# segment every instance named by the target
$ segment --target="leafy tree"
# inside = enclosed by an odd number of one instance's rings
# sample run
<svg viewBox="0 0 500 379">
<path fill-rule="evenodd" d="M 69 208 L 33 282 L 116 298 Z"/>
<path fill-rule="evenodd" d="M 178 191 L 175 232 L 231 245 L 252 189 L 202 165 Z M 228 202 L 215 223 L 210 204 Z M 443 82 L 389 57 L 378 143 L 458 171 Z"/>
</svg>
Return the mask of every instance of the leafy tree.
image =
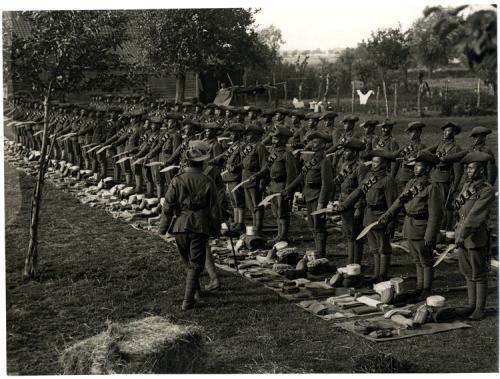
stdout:
<svg viewBox="0 0 500 379">
<path fill-rule="evenodd" d="M 396 29 L 391 28 L 383 29 L 379 29 L 371 34 L 371 38 L 366 42 L 363 41 L 360 45 L 366 49 L 369 57 L 375 64 L 381 80 L 384 92 L 384 96 L 386 107 L 386 116 L 388 117 L 389 113 L 386 84 L 387 78 L 387 74 L 389 70 L 396 70 L 402 67 L 408 61 L 409 51 L 406 41 L 406 33 L 401 32 L 401 25 Z"/>
<path fill-rule="evenodd" d="M 215 70 L 227 70 L 231 68 L 244 68 L 250 66 L 263 64 L 262 56 L 269 53 L 259 41 L 254 26 L 254 15 L 258 10 L 242 9 L 220 8 L 216 9 L 171 9 L 139 11 L 134 19 L 141 59 L 137 62 L 138 66 L 145 67 L 158 76 L 164 76 L 170 72 L 177 78 L 176 99 L 183 101 L 184 95 L 185 78 L 187 70 L 202 71 L 210 69 Z"/>
<path fill-rule="evenodd" d="M 51 97 L 57 91 L 65 91 L 77 92 L 88 88 L 89 83 L 85 74 L 91 71 L 100 78 L 105 77 L 110 70 L 121 65 L 120 57 L 116 52 L 125 38 L 126 15 L 120 11 L 31 11 L 29 12 L 11 12 L 9 16 L 21 18 L 30 28 L 29 36 L 23 37 L 13 34 L 8 40 L 9 51 L 4 51 L 4 60 L 9 63 L 4 65 L 4 75 L 12 80 L 27 83 L 43 97 L 45 109 L 44 128 L 40 161 L 40 167 L 32 200 L 32 212 L 30 228 L 30 239 L 24 272 L 24 277 L 31 278 L 36 274 L 37 258 L 37 234 L 40 205 L 44 177 L 48 162 L 46 158 L 48 141 L 48 108 Z"/>
</svg>

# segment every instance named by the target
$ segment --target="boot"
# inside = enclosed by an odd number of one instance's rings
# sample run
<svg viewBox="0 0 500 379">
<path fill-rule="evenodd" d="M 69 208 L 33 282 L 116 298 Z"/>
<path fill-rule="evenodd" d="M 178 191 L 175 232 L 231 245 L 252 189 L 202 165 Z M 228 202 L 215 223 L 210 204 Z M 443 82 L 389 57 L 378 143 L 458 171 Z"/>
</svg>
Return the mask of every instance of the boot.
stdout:
<svg viewBox="0 0 500 379">
<path fill-rule="evenodd" d="M 277 221 L 278 230 L 278 234 L 274 238 L 267 240 L 268 245 L 269 244 L 273 244 L 273 245 L 281 240 L 282 228 L 282 223 L 281 225 L 279 218 Z"/>
<path fill-rule="evenodd" d="M 421 293 L 424 287 L 424 269 L 420 264 L 416 264 L 416 268 L 417 284 L 416 289 Z"/>
<path fill-rule="evenodd" d="M 94 159 L 93 159 L 91 163 L 91 169 L 93 174 L 96 174 L 98 171 L 98 161 Z"/>
<path fill-rule="evenodd" d="M 389 266 L 390 268 L 391 255 L 386 255 L 382 254 L 380 260 L 380 270 L 379 281 L 385 281 L 389 279 L 388 276 Z"/>
<path fill-rule="evenodd" d="M 154 183 L 149 181 L 147 182 L 146 183 L 146 198 L 153 198 L 154 196 Z"/>
<path fill-rule="evenodd" d="M 132 184 L 132 175 L 131 173 L 127 173 L 125 174 L 126 186 L 131 186 Z"/>
<path fill-rule="evenodd" d="M 434 273 L 434 268 L 432 267 L 423 267 L 423 292 L 428 294 L 430 296 L 432 293 L 432 285 Z"/>
<path fill-rule="evenodd" d="M 244 232 L 246 227 L 245 228 L 244 217 L 244 209 L 237 209 L 237 221 L 235 227 L 230 230 L 234 231 L 239 232 Z"/>
<path fill-rule="evenodd" d="M 470 280 L 467 280 L 468 303 L 468 306 L 464 308 L 458 309 L 456 311 L 457 316 L 460 317 L 467 317 L 471 315 L 475 311 L 476 305 L 476 283 Z"/>
<path fill-rule="evenodd" d="M 347 244 L 347 264 L 351 264 L 354 263 L 354 242 L 352 241 L 348 241 Z"/>
<path fill-rule="evenodd" d="M 318 258 L 326 258 L 326 242 L 327 236 L 326 232 L 317 232 L 315 235 L 315 245 Z"/>
<path fill-rule="evenodd" d="M 234 222 L 230 224 L 230 226 L 231 230 L 232 230 L 238 227 L 239 214 L 239 210 L 238 208 L 234 208 L 233 211 L 234 218 L 233 219 Z"/>
<path fill-rule="evenodd" d="M 91 167 L 90 160 L 88 159 L 84 159 L 84 164 L 85 170 L 90 170 L 90 165 Z"/>
<path fill-rule="evenodd" d="M 164 184 L 162 183 L 157 183 L 156 185 L 157 197 L 161 199 L 162 198 L 164 197 Z"/>
<path fill-rule="evenodd" d="M 255 213 L 255 234 L 259 236 L 263 235 L 262 234 L 263 220 L 264 216 L 264 212 L 262 209 L 258 209 Z"/>
<path fill-rule="evenodd" d="M 135 193 L 139 194 L 142 193 L 143 189 L 142 190 L 143 184 L 143 180 L 142 175 L 135 175 L 135 185 L 136 183 Z"/>
<path fill-rule="evenodd" d="M 100 165 L 100 174 L 98 179 L 105 179 L 107 176 L 107 161 L 102 161 Z"/>
<path fill-rule="evenodd" d="M 115 183 L 119 183 L 121 178 L 121 166 L 118 164 L 114 164 L 113 167 L 113 176 Z"/>
<path fill-rule="evenodd" d="M 380 266 L 381 256 L 378 254 L 374 254 L 374 271 L 373 275 L 369 280 L 368 282 L 371 284 L 375 284 L 375 283 L 379 282 L 380 272 Z"/>
<path fill-rule="evenodd" d="M 288 236 L 290 221 L 289 219 L 284 219 L 286 220 L 280 220 L 281 225 L 280 240 L 281 241 L 289 242 L 288 241 Z"/>
<path fill-rule="evenodd" d="M 196 302 L 194 298 L 195 294 L 199 281 L 199 275 L 196 271 L 192 269 L 188 269 L 187 273 L 186 282 L 185 293 L 181 308 L 183 310 L 187 310 L 191 309 L 195 306 Z"/>
<path fill-rule="evenodd" d="M 220 288 L 220 281 L 217 274 L 213 255 L 210 246 L 207 245 L 206 250 L 206 254 L 205 267 L 208 273 L 210 278 L 210 283 L 204 287 L 208 291 L 212 291 L 216 290 Z"/>
<path fill-rule="evenodd" d="M 362 243 L 354 243 L 354 263 L 361 265 L 363 254 L 364 244 Z"/>
<path fill-rule="evenodd" d="M 480 282 L 475 282 L 476 286 L 476 300 L 475 309 L 473 313 L 469 317 L 470 320 L 475 321 L 479 321 L 484 318 L 488 285 L 487 280 Z"/>
</svg>

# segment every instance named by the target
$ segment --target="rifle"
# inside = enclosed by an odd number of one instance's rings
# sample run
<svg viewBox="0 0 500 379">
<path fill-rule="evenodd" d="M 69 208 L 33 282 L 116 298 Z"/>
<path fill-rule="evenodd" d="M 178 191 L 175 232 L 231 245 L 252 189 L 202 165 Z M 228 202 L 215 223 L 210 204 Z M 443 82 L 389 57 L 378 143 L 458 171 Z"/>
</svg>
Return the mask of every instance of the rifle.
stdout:
<svg viewBox="0 0 500 379">
<path fill-rule="evenodd" d="M 236 271 L 239 273 L 238 263 L 237 260 L 234 245 L 231 233 L 230 224 L 229 219 L 226 223 L 228 230 L 231 246 L 233 254 L 233 257 L 235 264 Z"/>
</svg>

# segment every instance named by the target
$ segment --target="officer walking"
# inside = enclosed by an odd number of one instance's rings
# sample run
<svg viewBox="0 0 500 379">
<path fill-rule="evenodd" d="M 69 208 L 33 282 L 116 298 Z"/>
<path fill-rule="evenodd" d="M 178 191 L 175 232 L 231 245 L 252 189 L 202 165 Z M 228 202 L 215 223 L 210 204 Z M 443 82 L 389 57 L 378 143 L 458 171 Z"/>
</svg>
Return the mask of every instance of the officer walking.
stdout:
<svg viewBox="0 0 500 379">
<path fill-rule="evenodd" d="M 181 310 L 187 310 L 196 306 L 195 294 L 200 292 L 200 286 L 199 279 L 205 265 L 206 255 L 206 244 L 210 236 L 216 237 L 220 234 L 221 220 L 221 214 L 217 198 L 217 192 L 213 180 L 202 173 L 203 162 L 209 158 L 209 154 L 203 154 L 200 150 L 193 148 L 186 151 L 186 161 L 187 167 L 179 174 L 173 178 L 167 190 L 161 216 L 159 230 L 160 234 L 174 233 L 179 253 L 187 266 L 187 272 L 185 292 Z"/>
</svg>

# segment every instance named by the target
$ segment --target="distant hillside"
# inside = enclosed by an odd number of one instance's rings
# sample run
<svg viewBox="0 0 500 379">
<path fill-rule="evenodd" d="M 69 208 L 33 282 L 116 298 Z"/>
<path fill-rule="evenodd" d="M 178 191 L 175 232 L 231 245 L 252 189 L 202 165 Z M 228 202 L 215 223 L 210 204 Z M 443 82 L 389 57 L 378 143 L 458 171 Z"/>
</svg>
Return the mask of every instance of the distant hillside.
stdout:
<svg viewBox="0 0 500 379">
<path fill-rule="evenodd" d="M 325 53 L 327 54 L 309 54 L 306 56 L 309 56 L 308 62 L 308 66 L 316 66 L 321 65 L 320 57 L 321 58 L 327 59 L 330 62 L 335 62 L 338 58 L 339 54 L 331 54 Z M 306 55 L 301 54 L 296 55 L 290 55 L 282 56 L 284 62 L 292 63 L 296 62 L 299 55 L 300 55 L 301 57 L 301 61 L 303 60 Z"/>
</svg>

